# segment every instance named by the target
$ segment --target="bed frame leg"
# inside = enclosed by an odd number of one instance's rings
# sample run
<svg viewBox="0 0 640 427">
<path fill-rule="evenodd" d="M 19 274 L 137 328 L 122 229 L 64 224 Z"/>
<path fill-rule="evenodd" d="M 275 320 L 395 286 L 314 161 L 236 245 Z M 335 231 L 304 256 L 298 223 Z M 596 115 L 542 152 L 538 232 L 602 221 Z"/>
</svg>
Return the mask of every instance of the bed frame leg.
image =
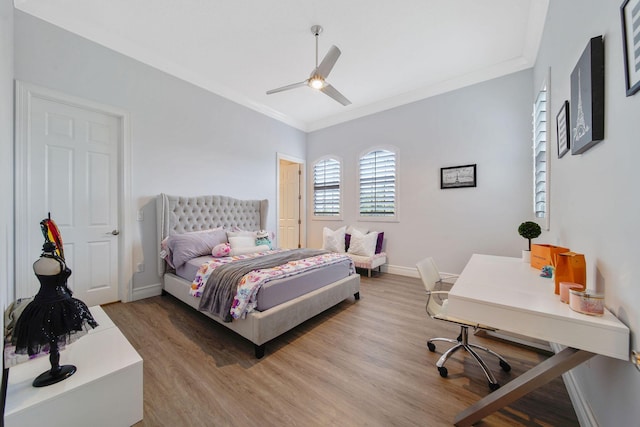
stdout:
<svg viewBox="0 0 640 427">
<path fill-rule="evenodd" d="M 260 360 L 263 356 L 264 357 L 266 344 L 258 345 L 254 344 L 255 357 Z"/>
<path fill-rule="evenodd" d="M 359 292 L 355 292 L 357 293 L 354 293 L 354 297 L 356 301 L 360 299 L 360 295 Z"/>
</svg>

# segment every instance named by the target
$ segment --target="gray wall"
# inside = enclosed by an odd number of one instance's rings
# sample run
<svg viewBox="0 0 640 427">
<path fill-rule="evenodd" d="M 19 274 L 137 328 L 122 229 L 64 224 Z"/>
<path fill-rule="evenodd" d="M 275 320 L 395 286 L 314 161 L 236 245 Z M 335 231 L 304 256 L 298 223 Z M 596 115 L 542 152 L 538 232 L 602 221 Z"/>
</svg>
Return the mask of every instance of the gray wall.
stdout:
<svg viewBox="0 0 640 427">
<path fill-rule="evenodd" d="M 324 155 L 336 155 L 343 160 L 343 221 L 314 220 L 309 215 L 308 238 L 310 247 L 321 247 L 323 227 L 335 228 L 350 224 L 371 230 L 384 231 L 390 271 L 415 275 L 415 262 L 426 256 L 433 256 L 441 270 L 460 273 L 472 253 L 488 253 L 500 255 L 519 256 L 528 243 L 516 233 L 520 223 L 533 218 L 531 188 L 532 177 L 531 142 L 532 71 L 527 70 L 314 132 L 308 138 L 309 199 L 312 204 L 313 163 Z M 358 159 L 361 154 L 377 145 L 392 145 L 398 149 L 398 222 L 376 222 L 358 221 Z M 440 190 L 440 168 L 477 163 L 477 187 Z M 311 203 L 307 210 L 312 215 L 313 209 Z"/>
<path fill-rule="evenodd" d="M 13 1 L 7 0 L 0 0 L 0 192 L 3 196 L 4 203 L 0 206 L 0 307 L 4 310 L 13 297 L 13 204 L 6 201 L 13 200 Z M 3 318 L 0 322 L 0 327 L 4 330 Z"/>
<path fill-rule="evenodd" d="M 138 222 L 137 235 L 133 236 L 133 265 L 145 263 L 145 271 L 133 275 L 134 291 L 158 284 L 155 206 L 155 196 L 162 192 L 175 195 L 221 194 L 241 198 L 268 198 L 270 202 L 269 229 L 276 230 L 276 180 L 277 152 L 302 159 L 306 157 L 306 135 L 300 131 L 75 35 L 19 11 L 15 11 L 15 78 L 30 83 L 125 110 L 129 113 L 132 166 L 132 203 L 134 211 L 128 213 L 135 223 L 136 210 L 142 209 L 145 221 Z"/>
<path fill-rule="evenodd" d="M 561 2 L 550 2 L 547 20 L 540 51 L 534 71 L 534 90 L 540 85 L 550 66 L 551 72 L 551 109 L 554 118 L 564 100 L 570 100 L 570 74 L 590 38 L 599 35 L 605 37 L 605 139 L 582 155 L 573 156 L 568 154 L 559 160 L 555 154 L 551 162 L 551 226 L 546 241 L 559 244 L 586 255 L 588 287 L 604 292 L 606 306 L 631 328 L 632 334 L 632 349 L 639 350 L 638 332 L 640 328 L 640 287 L 638 283 L 640 268 L 635 249 L 636 241 L 640 235 L 640 202 L 635 185 L 638 181 L 638 160 L 640 156 L 638 121 L 640 114 L 640 92 L 631 97 L 625 97 L 620 10 L 621 1 L 574 0 Z M 639 425 L 640 413 L 637 398 L 640 394 L 640 373 L 629 363 L 604 357 L 599 357 L 573 370 L 573 377 L 589 403 L 596 421 L 603 426 Z M 556 143 L 556 131 L 552 125 L 551 142 Z"/>
</svg>

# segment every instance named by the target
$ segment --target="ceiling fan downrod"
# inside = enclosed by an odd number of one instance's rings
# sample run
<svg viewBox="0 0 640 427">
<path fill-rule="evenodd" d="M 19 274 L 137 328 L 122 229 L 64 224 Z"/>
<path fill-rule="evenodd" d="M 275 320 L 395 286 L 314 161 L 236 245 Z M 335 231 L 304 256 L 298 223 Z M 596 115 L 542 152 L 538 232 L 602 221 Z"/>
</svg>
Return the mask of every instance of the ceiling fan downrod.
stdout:
<svg viewBox="0 0 640 427">
<path fill-rule="evenodd" d="M 322 26 L 318 25 L 313 25 L 311 28 L 312 35 L 313 33 L 315 37 L 315 66 L 317 69 L 318 65 L 318 40 L 319 36 L 323 30 Z"/>
</svg>

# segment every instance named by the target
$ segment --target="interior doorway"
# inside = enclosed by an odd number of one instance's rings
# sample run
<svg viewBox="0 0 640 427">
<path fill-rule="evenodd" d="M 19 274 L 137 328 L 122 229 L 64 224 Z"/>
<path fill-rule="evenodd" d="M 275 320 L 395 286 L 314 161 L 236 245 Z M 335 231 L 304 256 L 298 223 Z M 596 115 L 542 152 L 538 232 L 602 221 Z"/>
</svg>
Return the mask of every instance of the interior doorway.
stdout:
<svg viewBox="0 0 640 427">
<path fill-rule="evenodd" d="M 306 225 L 304 219 L 304 160 L 278 154 L 278 161 L 278 247 L 286 249 L 292 249 L 304 247 L 306 243 L 304 230 Z"/>
</svg>

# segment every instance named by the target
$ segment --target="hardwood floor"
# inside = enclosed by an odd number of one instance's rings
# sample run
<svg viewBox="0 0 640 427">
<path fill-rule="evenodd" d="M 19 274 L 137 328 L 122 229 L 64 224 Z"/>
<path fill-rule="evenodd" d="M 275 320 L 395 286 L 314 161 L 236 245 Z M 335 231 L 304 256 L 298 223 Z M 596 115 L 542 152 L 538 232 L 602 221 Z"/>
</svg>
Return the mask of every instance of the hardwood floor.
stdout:
<svg viewBox="0 0 640 427">
<path fill-rule="evenodd" d="M 441 378 L 434 364 L 448 345 L 440 343 L 433 354 L 427 350 L 426 341 L 429 337 L 457 337 L 459 330 L 456 326 L 430 319 L 426 314 L 424 289 L 419 279 L 379 273 L 372 278 L 362 277 L 360 300 L 349 299 L 268 343 L 264 359 L 255 360 L 251 343 L 170 296 L 154 297 L 126 304 L 118 303 L 103 307 L 144 359 L 144 419 L 137 426 L 449 426 L 456 414 L 489 393 L 487 382 L 481 370 L 466 352 L 458 352 L 447 363 L 449 378 Z M 578 426 L 578 422 L 562 380 L 556 380 L 484 419 L 479 426 Z M 490 356 L 485 359 L 502 385 L 548 357 L 529 349 L 488 338 L 472 337 L 473 341 L 490 347 L 508 359 L 512 367 L 511 373 L 504 373 Z"/>
</svg>

